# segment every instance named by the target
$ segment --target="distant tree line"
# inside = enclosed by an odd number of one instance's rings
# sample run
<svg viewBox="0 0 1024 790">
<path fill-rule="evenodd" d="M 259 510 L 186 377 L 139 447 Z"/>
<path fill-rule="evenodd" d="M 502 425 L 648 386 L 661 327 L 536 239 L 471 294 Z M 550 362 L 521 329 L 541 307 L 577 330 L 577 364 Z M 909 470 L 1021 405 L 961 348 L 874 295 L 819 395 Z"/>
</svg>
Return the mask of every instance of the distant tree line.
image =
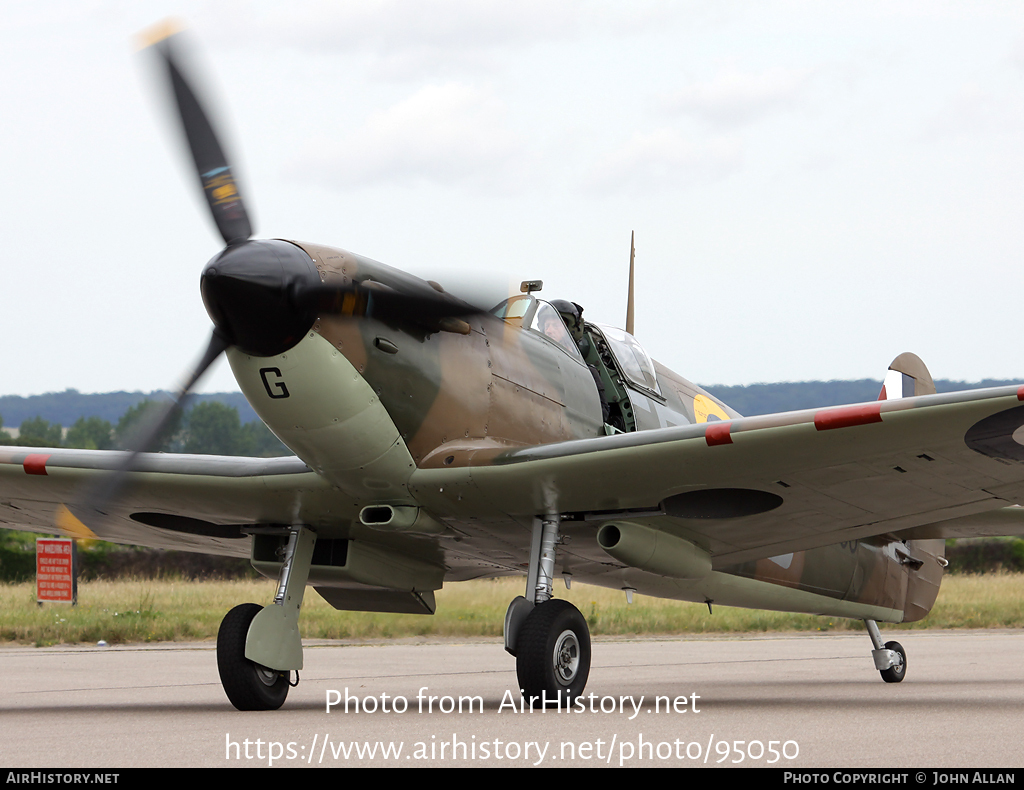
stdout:
<svg viewBox="0 0 1024 790">
<path fill-rule="evenodd" d="M 882 380 L 862 379 L 863 380 L 789 382 L 742 385 L 738 386 L 712 385 L 703 388 L 745 416 L 749 416 L 866 402 L 876 400 L 881 390 Z M 974 382 L 935 380 L 937 392 L 950 392 L 1009 385 L 1020 384 L 1023 380 L 986 380 Z"/>
<path fill-rule="evenodd" d="M 96 540 L 78 542 L 79 581 L 99 579 L 179 579 L 194 580 L 260 578 L 247 559 L 199 554 L 192 552 L 163 550 L 117 544 Z M 36 539 L 42 536 L 35 533 L 0 529 L 0 583 L 20 583 L 34 580 L 36 572 Z"/>
<path fill-rule="evenodd" d="M 81 393 L 74 389 L 67 389 L 63 391 L 28 396 L 0 395 L 0 411 L 9 426 L 18 426 L 21 422 L 39 416 L 63 426 L 70 426 L 80 417 L 99 417 L 115 424 L 128 409 L 146 400 L 161 400 L 170 397 L 170 392 L 156 391 L 150 393 L 117 391 L 104 393 Z M 216 401 L 237 408 L 242 424 L 258 421 L 258 417 L 241 392 L 227 393 L 195 393 L 190 396 L 189 403 L 194 404 Z"/>
<path fill-rule="evenodd" d="M 158 437 L 152 452 L 189 453 L 261 457 L 283 456 L 292 454 L 261 421 L 241 422 L 237 408 L 212 400 L 197 404 L 187 412 L 179 412 Z M 165 407 L 164 403 L 146 399 L 130 407 L 121 415 L 116 424 L 97 416 L 79 417 L 65 432 L 61 424 L 38 416 L 21 421 L 16 439 L 3 429 L 3 420 L 0 416 L 0 444 L 36 447 L 58 447 L 101 450 L 133 448 L 137 437 L 152 423 Z"/>
</svg>

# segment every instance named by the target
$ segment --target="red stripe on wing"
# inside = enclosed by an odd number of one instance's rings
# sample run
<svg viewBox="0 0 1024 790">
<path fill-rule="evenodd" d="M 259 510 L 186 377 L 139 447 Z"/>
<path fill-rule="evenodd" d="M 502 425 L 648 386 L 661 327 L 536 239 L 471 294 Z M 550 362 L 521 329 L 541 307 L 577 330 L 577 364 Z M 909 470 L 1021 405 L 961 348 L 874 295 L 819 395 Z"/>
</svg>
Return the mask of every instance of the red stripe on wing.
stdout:
<svg viewBox="0 0 1024 790">
<path fill-rule="evenodd" d="M 880 411 L 881 401 L 871 404 L 823 410 L 816 413 L 814 419 L 814 423 L 817 430 L 826 430 L 882 422 Z"/>
<path fill-rule="evenodd" d="M 23 460 L 23 467 L 26 474 L 39 475 L 48 475 L 45 466 L 50 454 L 30 454 Z"/>
<path fill-rule="evenodd" d="M 708 446 L 724 445 L 733 443 L 730 433 L 731 423 L 720 423 L 709 426 L 705 433 L 706 442 Z"/>
</svg>

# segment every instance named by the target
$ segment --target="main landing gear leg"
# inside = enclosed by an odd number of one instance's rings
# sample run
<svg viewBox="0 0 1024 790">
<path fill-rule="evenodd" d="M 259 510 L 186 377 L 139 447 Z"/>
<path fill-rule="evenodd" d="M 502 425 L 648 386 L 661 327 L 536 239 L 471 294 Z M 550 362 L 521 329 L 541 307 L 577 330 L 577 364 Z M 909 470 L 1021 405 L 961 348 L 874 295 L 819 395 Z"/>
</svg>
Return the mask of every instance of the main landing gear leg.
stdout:
<svg viewBox="0 0 1024 790">
<path fill-rule="evenodd" d="M 262 608 L 255 604 L 243 604 L 231 610 L 223 620 L 218 634 L 217 651 L 218 667 L 223 687 L 231 703 L 240 710 L 272 710 L 280 708 L 287 696 L 291 669 L 297 671 L 303 667 L 301 639 L 298 628 L 298 619 L 316 538 L 312 531 L 304 527 L 296 527 L 290 531 L 276 596 L 272 605 Z"/>
<path fill-rule="evenodd" d="M 582 614 L 570 603 L 552 598 L 556 546 L 559 539 L 559 515 L 548 515 L 534 520 L 530 560 L 527 579 L 526 597 L 518 596 L 510 605 L 505 618 L 506 650 L 517 658 L 517 677 L 525 697 L 542 705 L 551 704 L 566 705 L 582 693 L 589 675 L 591 651 L 589 630 Z"/>
<path fill-rule="evenodd" d="M 874 620 L 864 620 L 874 648 L 872 655 L 876 669 L 878 669 L 883 680 L 888 683 L 897 683 L 902 681 L 906 675 L 907 663 L 906 652 L 898 642 L 892 641 L 883 644 L 877 624 Z"/>
</svg>

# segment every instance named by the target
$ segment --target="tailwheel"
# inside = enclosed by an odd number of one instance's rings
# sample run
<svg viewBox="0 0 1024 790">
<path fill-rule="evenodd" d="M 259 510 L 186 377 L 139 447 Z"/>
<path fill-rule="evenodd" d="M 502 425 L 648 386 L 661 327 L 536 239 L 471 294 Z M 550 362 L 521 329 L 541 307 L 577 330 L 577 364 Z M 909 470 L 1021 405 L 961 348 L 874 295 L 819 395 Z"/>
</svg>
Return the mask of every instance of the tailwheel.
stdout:
<svg viewBox="0 0 1024 790">
<path fill-rule="evenodd" d="M 223 688 L 233 706 L 242 711 L 275 710 L 282 706 L 287 696 L 289 687 L 289 673 L 267 668 L 253 662 L 245 657 L 245 644 L 251 622 L 262 609 L 258 604 L 249 603 L 239 605 L 227 613 L 220 626 L 217 643 L 217 662 Z"/>
<path fill-rule="evenodd" d="M 877 624 L 875 620 L 866 619 L 864 622 L 873 646 L 872 655 L 875 666 L 884 681 L 888 683 L 900 683 L 906 675 L 907 662 L 906 651 L 898 642 L 892 641 L 888 642 L 883 645 Z"/>
<path fill-rule="evenodd" d="M 523 623 L 517 638 L 517 677 L 526 699 L 537 697 L 544 704 L 567 704 L 583 693 L 589 675 L 591 656 L 590 634 L 585 619 L 576 607 L 565 601 L 552 599 L 536 606 Z"/>
<path fill-rule="evenodd" d="M 891 651 L 895 654 L 894 659 L 894 663 L 888 669 L 880 670 L 880 674 L 883 680 L 888 683 L 896 683 L 901 682 L 904 678 L 906 673 L 907 665 L 906 650 L 897 642 L 892 641 L 885 643 L 884 648 Z"/>
</svg>

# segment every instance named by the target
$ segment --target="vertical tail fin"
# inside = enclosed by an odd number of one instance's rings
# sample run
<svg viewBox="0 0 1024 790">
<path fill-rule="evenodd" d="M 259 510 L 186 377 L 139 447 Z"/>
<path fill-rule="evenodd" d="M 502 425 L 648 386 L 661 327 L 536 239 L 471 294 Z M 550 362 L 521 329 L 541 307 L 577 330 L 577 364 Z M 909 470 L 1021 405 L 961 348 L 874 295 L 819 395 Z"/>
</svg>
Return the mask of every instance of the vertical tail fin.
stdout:
<svg viewBox="0 0 1024 790">
<path fill-rule="evenodd" d="M 926 365 L 917 355 L 908 352 L 902 354 L 895 358 L 888 368 L 878 400 L 887 400 L 931 394 L 935 394 L 936 390 L 932 377 Z"/>
</svg>

